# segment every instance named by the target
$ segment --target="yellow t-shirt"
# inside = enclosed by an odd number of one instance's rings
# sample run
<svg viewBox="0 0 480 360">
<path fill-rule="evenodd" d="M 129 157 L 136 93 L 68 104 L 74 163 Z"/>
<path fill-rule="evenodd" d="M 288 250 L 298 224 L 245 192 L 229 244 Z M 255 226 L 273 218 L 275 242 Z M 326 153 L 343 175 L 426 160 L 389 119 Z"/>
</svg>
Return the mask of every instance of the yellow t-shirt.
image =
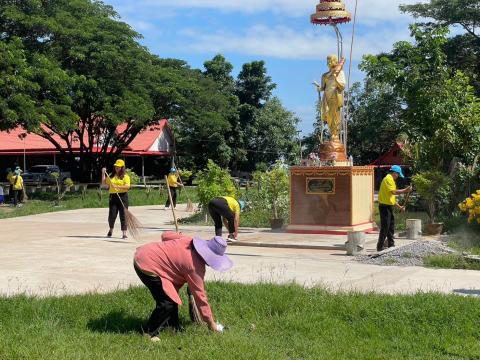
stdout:
<svg viewBox="0 0 480 360">
<path fill-rule="evenodd" d="M 23 188 L 23 178 L 19 175 L 13 175 L 10 179 L 10 183 L 13 187 L 13 190 L 22 190 Z"/>
<path fill-rule="evenodd" d="M 169 174 L 167 180 L 169 188 L 170 187 L 178 187 L 178 178 L 177 174 L 172 173 L 174 174 Z"/>
<path fill-rule="evenodd" d="M 379 192 L 378 199 L 379 204 L 388 205 L 395 205 L 396 203 L 396 196 L 392 192 L 397 190 L 397 189 L 395 181 L 392 175 L 388 174 L 383 180 L 381 184 Z"/>
<path fill-rule="evenodd" d="M 130 187 L 130 178 L 128 174 L 125 174 L 123 178 L 123 179 L 118 178 L 116 175 L 110 179 L 108 177 L 106 180 L 106 184 L 110 185 L 109 186 L 109 192 L 110 194 L 121 193 L 125 193 L 129 190 L 118 190 L 114 187 L 122 186 L 126 186 Z"/>
<path fill-rule="evenodd" d="M 232 197 L 226 196 L 221 197 L 224 198 L 227 202 L 230 210 L 236 214 L 239 214 L 240 212 L 240 206 L 237 200 Z"/>
</svg>

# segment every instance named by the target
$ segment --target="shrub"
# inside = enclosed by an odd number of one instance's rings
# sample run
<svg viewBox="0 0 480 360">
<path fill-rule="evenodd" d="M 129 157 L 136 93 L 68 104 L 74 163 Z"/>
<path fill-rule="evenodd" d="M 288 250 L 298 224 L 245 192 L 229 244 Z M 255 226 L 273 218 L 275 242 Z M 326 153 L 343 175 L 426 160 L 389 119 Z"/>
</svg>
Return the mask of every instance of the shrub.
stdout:
<svg viewBox="0 0 480 360">
<path fill-rule="evenodd" d="M 480 224 L 480 190 L 478 190 L 473 194 L 458 205 L 459 209 L 464 213 L 468 214 L 468 223 L 471 223 L 475 221 Z"/>
<path fill-rule="evenodd" d="M 135 185 L 140 183 L 140 179 L 139 175 L 138 175 L 131 169 L 126 168 L 126 174 L 128 174 L 130 178 L 131 185 Z"/>
<path fill-rule="evenodd" d="M 284 218 L 288 216 L 289 200 L 289 181 L 287 169 L 285 167 L 282 162 L 277 162 L 271 170 L 266 172 L 258 172 L 254 173 L 254 180 L 258 183 L 257 192 L 254 191 L 251 200 L 251 205 L 253 209 L 268 209 L 270 212 L 272 217 L 276 219 L 280 218 Z"/>
<path fill-rule="evenodd" d="M 198 173 L 198 184 L 197 189 L 199 201 L 202 207 L 205 208 L 209 201 L 216 197 L 229 195 L 227 196 L 237 197 L 237 191 L 228 170 L 221 168 L 211 160 L 208 160 L 207 168 Z"/>
<path fill-rule="evenodd" d="M 451 179 L 438 171 L 426 171 L 416 174 L 412 179 L 418 193 L 425 206 L 425 209 L 428 215 L 430 223 L 434 223 L 438 211 L 443 209 L 448 206 L 449 200 L 451 193 Z"/>
</svg>

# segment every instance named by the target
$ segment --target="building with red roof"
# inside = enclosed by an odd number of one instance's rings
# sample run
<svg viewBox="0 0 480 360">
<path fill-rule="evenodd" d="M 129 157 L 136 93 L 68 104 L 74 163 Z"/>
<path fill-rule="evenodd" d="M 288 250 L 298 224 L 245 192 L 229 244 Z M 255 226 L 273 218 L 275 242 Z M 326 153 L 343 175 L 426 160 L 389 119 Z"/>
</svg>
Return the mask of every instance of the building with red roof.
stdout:
<svg viewBox="0 0 480 360">
<path fill-rule="evenodd" d="M 65 169 L 70 170 L 62 154 L 52 142 L 34 133 L 27 132 L 22 128 L 18 127 L 10 131 L 0 131 L 0 170 L 17 165 L 23 168 L 28 168 L 34 165 L 45 164 L 59 164 Z M 170 159 L 174 153 L 174 135 L 167 119 L 163 119 L 156 125 L 150 126 L 138 134 L 135 138 L 124 150 L 121 156 L 126 159 L 127 167 L 132 168 L 139 174 L 147 175 L 156 163 Z M 71 139 L 72 153 L 80 155 L 80 141 Z M 67 149 L 67 143 L 55 133 L 52 137 L 62 148 Z M 119 125 L 116 130 L 118 137 L 126 130 L 126 125 Z M 101 144 L 93 144 L 93 152 L 101 150 Z M 84 143 L 89 146 L 88 139 L 84 138 Z"/>
</svg>

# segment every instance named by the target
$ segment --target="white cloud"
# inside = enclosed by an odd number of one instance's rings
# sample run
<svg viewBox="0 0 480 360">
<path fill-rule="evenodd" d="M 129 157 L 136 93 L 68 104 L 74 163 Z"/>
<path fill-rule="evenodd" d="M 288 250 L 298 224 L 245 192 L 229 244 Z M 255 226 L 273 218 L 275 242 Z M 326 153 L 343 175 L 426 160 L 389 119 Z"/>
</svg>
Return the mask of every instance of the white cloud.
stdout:
<svg viewBox="0 0 480 360">
<path fill-rule="evenodd" d="M 177 9 L 183 12 L 196 9 L 209 9 L 227 12 L 258 13 L 271 13 L 286 17 L 305 17 L 306 19 L 315 11 L 315 7 L 318 1 L 308 0 L 127 0 L 122 2 L 122 8 L 126 10 L 154 15 L 164 16 L 165 11 L 171 14 L 172 10 Z M 408 4 L 427 1 L 425 0 L 358 0 L 358 23 L 373 24 L 380 21 L 393 21 L 407 17 L 402 15 L 398 9 L 400 4 Z M 353 13 L 355 5 L 355 0 L 346 0 L 345 3 L 348 9 Z"/>
<path fill-rule="evenodd" d="M 178 51 L 186 51 L 200 53 L 233 53 L 245 55 L 262 56 L 285 59 L 293 59 L 314 60 L 325 57 L 336 50 L 336 41 L 332 28 L 313 28 L 302 31 L 297 31 L 285 26 L 270 27 L 263 25 L 257 25 L 240 32 L 222 30 L 211 33 L 205 33 L 191 29 L 186 30 L 182 33 L 188 40 L 182 44 Z M 376 53 L 390 49 L 392 44 L 399 40 L 408 38 L 408 31 L 407 27 L 397 28 L 390 27 L 377 31 L 363 32 L 355 39 L 354 60 L 360 60 L 365 53 Z M 350 37 L 345 35 L 344 49 L 345 57 L 348 53 L 350 46 Z"/>
</svg>

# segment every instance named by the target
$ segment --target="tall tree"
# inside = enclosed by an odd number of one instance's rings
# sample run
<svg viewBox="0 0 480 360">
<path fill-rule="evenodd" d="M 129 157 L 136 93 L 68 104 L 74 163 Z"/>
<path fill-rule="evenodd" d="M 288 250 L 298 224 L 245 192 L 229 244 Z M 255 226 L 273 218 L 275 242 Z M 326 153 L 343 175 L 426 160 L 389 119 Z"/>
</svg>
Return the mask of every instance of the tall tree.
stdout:
<svg viewBox="0 0 480 360">
<path fill-rule="evenodd" d="M 410 5 L 404 5 L 400 7 L 402 11 L 409 13 L 415 17 L 433 20 L 433 23 L 421 23 L 424 27 L 441 26 L 459 26 L 464 29 L 464 34 L 459 34 L 445 42 L 444 47 L 448 62 L 451 67 L 462 71 L 467 74 L 476 90 L 477 95 L 480 95 L 480 34 L 478 30 L 480 23 L 480 0 L 430 0 L 429 2 Z"/>
<path fill-rule="evenodd" d="M 428 18 L 433 19 L 443 26 L 460 25 L 466 32 L 480 40 L 480 35 L 478 31 L 480 15 L 480 0 L 431 0 L 427 3 L 419 3 L 411 5 L 404 5 L 400 6 L 400 9 L 413 15 L 418 18 Z"/>
<path fill-rule="evenodd" d="M 264 61 L 254 61 L 249 63 L 244 64 L 237 78 L 235 92 L 238 97 L 240 102 L 239 113 L 239 122 L 235 129 L 234 137 L 239 150 L 235 153 L 235 158 L 240 165 L 239 166 L 242 170 L 251 171 L 255 169 L 254 151 L 258 151 L 258 148 L 249 148 L 249 144 L 251 144 L 256 132 L 256 121 L 259 111 L 270 98 L 272 92 L 276 86 L 272 81 L 271 77 L 267 75 L 267 70 Z"/>
<path fill-rule="evenodd" d="M 225 59 L 224 55 L 218 54 L 212 58 L 214 59 L 204 62 L 204 67 L 205 69 L 204 74 L 208 77 L 212 78 L 220 87 L 224 91 L 231 93 L 233 93 L 234 89 L 235 81 L 232 75 L 233 65 Z"/>
<path fill-rule="evenodd" d="M 397 116 L 401 122 L 400 128 L 408 137 L 415 151 L 411 153 L 416 169 L 437 169 L 447 172 L 454 157 L 465 164 L 472 164 L 480 149 L 480 103 L 468 82 L 468 78 L 462 73 L 449 68 L 443 48 L 447 40 L 446 35 L 448 31 L 444 28 L 423 29 L 415 25 L 411 27 L 415 43 L 403 42 L 395 43 L 392 53 L 366 57 L 362 66 L 368 78 L 376 79 L 381 84 L 387 84 L 392 87 L 391 92 L 400 98 L 394 101 Z M 379 110 L 376 105 L 368 111 L 370 112 Z"/>
<path fill-rule="evenodd" d="M 249 154 L 251 169 L 259 163 L 264 163 L 271 164 L 281 158 L 285 159 L 288 162 L 292 162 L 298 158 L 299 150 L 296 127 L 299 121 L 295 114 L 285 109 L 278 98 L 274 97 L 266 102 L 255 118 L 254 131 L 247 145 L 250 150 L 251 154 Z"/>
</svg>

